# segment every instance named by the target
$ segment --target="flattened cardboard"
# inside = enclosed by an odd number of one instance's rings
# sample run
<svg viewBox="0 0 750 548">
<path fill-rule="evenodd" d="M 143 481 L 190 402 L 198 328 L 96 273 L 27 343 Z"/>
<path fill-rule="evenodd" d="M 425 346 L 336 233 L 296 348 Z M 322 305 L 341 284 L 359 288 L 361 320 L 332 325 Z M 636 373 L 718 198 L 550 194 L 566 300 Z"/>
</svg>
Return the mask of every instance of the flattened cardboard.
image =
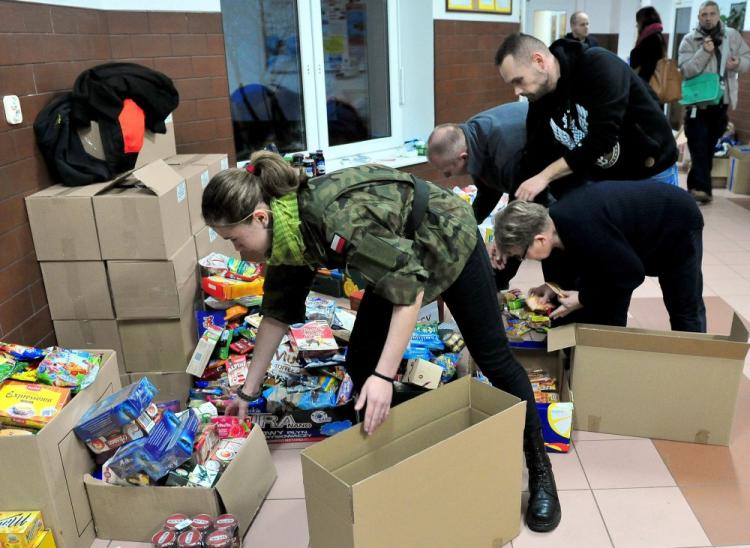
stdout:
<svg viewBox="0 0 750 548">
<path fill-rule="evenodd" d="M 706 444 L 729 445 L 740 379 L 748 349 L 748 333 L 738 316 L 734 314 L 730 335 L 718 335 L 659 331 L 578 324 L 554 329 L 549 332 L 548 345 L 549 350 L 572 347 L 570 385 L 575 404 L 574 429 Z"/>
<path fill-rule="evenodd" d="M 111 186 L 111 181 L 89 185 L 76 187 L 68 187 L 61 185 L 54 185 L 29 196 L 25 199 L 37 260 L 42 261 L 54 261 L 101 260 L 101 255 L 92 200 L 93 196 Z"/>
<path fill-rule="evenodd" d="M 185 302 L 179 318 L 173 319 L 117 320 L 123 351 L 126 372 L 184 372 L 197 342 L 196 323 L 192 302 Z M 197 282 L 191 281 L 187 284 L 185 294 L 195 294 Z"/>
<path fill-rule="evenodd" d="M 195 164 L 188 164 L 186 165 L 176 165 L 171 167 L 185 180 L 187 189 L 191 229 L 193 236 L 206 226 L 202 214 L 202 199 L 203 191 L 211 180 L 207 166 Z"/>
<path fill-rule="evenodd" d="M 235 250 L 231 241 L 223 239 L 212 227 L 204 226 L 194 237 L 197 256 L 198 260 L 214 252 L 219 253 L 231 257 L 240 258 L 239 253 Z"/>
<path fill-rule="evenodd" d="M 168 261 L 109 261 L 107 265 L 115 311 L 118 319 L 165 318 L 177 318 L 187 302 L 193 303 L 196 297 L 195 284 L 191 284 L 191 279 L 197 283 L 197 258 L 191 237 Z"/>
<path fill-rule="evenodd" d="M 51 318 L 55 320 L 84 319 L 114 319 L 114 311 L 111 300 L 105 264 L 100 261 L 66 261 L 62 262 L 40 262 Z"/>
<path fill-rule="evenodd" d="M 71 400 L 55 418 L 35 436 L 3 438 L 0 442 L 0 462 L 13 464 L 0 467 L 0 512 L 27 508 L 41 511 L 47 528 L 52 529 L 58 548 L 88 548 L 95 538 L 94 522 L 83 482 L 84 475 L 93 471 L 94 464 L 87 447 L 73 434 L 73 428 L 90 406 L 121 388 L 116 357 L 112 351 L 103 350 L 103 364 L 94 382 Z"/>
<path fill-rule="evenodd" d="M 106 260 L 128 259 L 167 260 L 191 237 L 186 185 L 177 173 L 161 160 L 157 160 L 120 179 L 93 199 L 102 257 Z"/>
<path fill-rule="evenodd" d="M 125 487 L 110 485 L 87 475 L 84 480 L 91 505 L 98 537 L 141 542 L 148 542 L 169 514 L 182 513 L 191 516 L 201 513 L 216 515 L 226 512 L 234 514 L 240 522 L 241 535 L 245 534 L 276 478 L 276 471 L 261 429 L 255 426 L 239 452 L 223 474 L 214 488 L 170 487 Z"/>
<path fill-rule="evenodd" d="M 124 362 L 122 356 L 122 349 L 116 320 L 55 320 L 53 324 L 57 341 L 60 346 L 70 348 L 77 348 L 89 350 L 104 348 L 114 350 L 117 355 L 117 361 L 120 374 L 125 372 Z"/>
<path fill-rule="evenodd" d="M 428 546 L 433 547 L 481 546 L 501 547 L 516 536 L 520 528 L 520 502 L 522 459 L 521 444 L 526 402 L 466 377 L 393 408 L 386 422 L 371 436 L 364 435 L 359 425 L 304 450 L 301 454 L 311 548 L 367 548 Z M 457 525 L 457 507 L 460 511 L 460 526 Z M 451 466 L 463 462 L 472 466 Z"/>
</svg>

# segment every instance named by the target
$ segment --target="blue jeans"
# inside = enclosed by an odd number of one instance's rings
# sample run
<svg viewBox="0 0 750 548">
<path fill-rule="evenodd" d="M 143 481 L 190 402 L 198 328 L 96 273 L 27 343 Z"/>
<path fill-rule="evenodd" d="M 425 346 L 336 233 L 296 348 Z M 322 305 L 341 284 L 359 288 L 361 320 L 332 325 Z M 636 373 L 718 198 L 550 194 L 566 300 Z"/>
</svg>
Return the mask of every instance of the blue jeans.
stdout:
<svg viewBox="0 0 750 548">
<path fill-rule="evenodd" d="M 677 187 L 679 183 L 678 174 L 678 169 L 676 164 L 672 165 L 672 166 L 660 173 L 651 177 L 654 180 L 659 182 L 673 185 Z"/>
</svg>

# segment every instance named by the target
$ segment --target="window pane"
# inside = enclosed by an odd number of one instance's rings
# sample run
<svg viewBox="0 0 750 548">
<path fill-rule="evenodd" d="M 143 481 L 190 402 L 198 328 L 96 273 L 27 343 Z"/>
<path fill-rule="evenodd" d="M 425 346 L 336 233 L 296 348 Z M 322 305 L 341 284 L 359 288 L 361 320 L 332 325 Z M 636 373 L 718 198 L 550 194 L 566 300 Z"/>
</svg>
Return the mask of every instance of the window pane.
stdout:
<svg viewBox="0 0 750 548">
<path fill-rule="evenodd" d="M 369 0 L 358 2 L 343 0 L 321 0 L 326 97 L 329 145 L 337 145 L 391 136 L 389 85 L 387 0 Z"/>
<path fill-rule="evenodd" d="M 237 159 L 246 160 L 252 151 L 260 149 L 270 143 L 275 143 L 282 153 L 306 149 L 296 0 L 221 0 L 231 109 Z"/>
</svg>

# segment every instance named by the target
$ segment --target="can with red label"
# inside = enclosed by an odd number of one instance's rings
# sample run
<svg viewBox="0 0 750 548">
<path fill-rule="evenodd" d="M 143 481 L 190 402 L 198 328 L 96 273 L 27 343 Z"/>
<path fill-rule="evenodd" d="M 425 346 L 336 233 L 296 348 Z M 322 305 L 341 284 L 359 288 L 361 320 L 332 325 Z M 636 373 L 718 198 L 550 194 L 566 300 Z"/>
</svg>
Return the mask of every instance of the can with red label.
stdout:
<svg viewBox="0 0 750 548">
<path fill-rule="evenodd" d="M 214 523 L 214 527 L 218 530 L 225 530 L 231 536 L 235 536 L 238 534 L 239 524 L 238 520 L 234 515 L 230 514 L 225 514 L 217 517 Z"/>
<path fill-rule="evenodd" d="M 197 530 L 191 529 L 180 534 L 177 541 L 177 548 L 200 548 L 202 544 L 202 536 Z"/>
<path fill-rule="evenodd" d="M 182 531 L 191 525 L 191 520 L 184 514 L 173 514 L 166 519 L 165 524 L 165 529 L 171 531 Z"/>
<path fill-rule="evenodd" d="M 156 533 L 152 538 L 151 542 L 154 547 L 159 548 L 175 548 L 177 545 L 177 534 L 176 532 L 164 529 Z"/>
<path fill-rule="evenodd" d="M 193 517 L 192 522 L 192 528 L 197 531 L 204 537 L 211 529 L 213 525 L 213 519 L 210 515 L 206 514 L 200 514 Z"/>
<path fill-rule="evenodd" d="M 233 535 L 231 535 L 225 530 L 218 529 L 208 535 L 205 541 L 206 548 L 232 548 L 235 539 Z"/>
</svg>

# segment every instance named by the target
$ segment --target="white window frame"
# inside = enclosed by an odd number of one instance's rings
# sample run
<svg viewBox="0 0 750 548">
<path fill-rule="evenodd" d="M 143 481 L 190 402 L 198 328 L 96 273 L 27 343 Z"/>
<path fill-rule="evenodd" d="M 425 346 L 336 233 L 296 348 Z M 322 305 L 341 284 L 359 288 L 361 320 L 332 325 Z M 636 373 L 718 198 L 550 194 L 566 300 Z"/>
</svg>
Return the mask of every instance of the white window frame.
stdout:
<svg viewBox="0 0 750 548">
<path fill-rule="evenodd" d="M 361 154 L 367 154 L 396 148 L 403 145 L 403 129 L 402 125 L 403 113 L 402 72 L 400 54 L 398 4 L 398 0 L 387 0 L 389 92 L 390 124 L 391 136 L 335 146 L 329 146 L 325 83 L 321 9 L 320 0 L 298 0 L 298 26 L 304 112 L 304 119 L 307 151 L 322 149 L 327 159 L 336 159 Z"/>
</svg>

